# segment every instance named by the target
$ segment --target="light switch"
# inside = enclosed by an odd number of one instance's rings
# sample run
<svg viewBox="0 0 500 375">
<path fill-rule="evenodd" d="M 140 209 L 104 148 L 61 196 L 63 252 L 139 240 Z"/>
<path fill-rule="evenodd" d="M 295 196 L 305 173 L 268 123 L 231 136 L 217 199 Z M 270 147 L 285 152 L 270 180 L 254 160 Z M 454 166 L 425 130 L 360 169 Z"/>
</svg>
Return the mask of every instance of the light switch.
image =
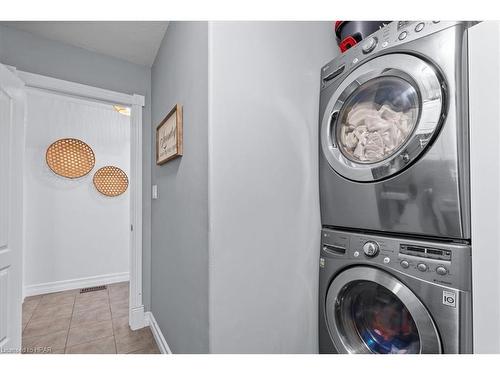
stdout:
<svg viewBox="0 0 500 375">
<path fill-rule="evenodd" d="M 158 199 L 158 186 L 156 185 L 152 185 L 152 199 Z"/>
</svg>

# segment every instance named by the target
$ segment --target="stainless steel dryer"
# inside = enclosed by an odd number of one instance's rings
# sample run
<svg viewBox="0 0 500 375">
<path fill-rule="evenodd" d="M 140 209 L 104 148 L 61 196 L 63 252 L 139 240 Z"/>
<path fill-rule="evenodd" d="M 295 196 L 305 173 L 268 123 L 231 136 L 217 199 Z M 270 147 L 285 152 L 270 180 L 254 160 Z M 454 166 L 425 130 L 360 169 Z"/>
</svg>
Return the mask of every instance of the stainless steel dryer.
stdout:
<svg viewBox="0 0 500 375">
<path fill-rule="evenodd" d="M 322 225 L 328 227 L 340 227 L 437 237 L 470 239 L 467 88 L 466 71 L 466 22 L 426 22 L 393 22 L 323 67 L 321 78 L 320 119 L 320 192 Z"/>
<path fill-rule="evenodd" d="M 346 232 L 326 229 L 322 231 L 322 246 L 320 262 L 319 315 L 319 353 L 403 353 L 407 354 L 472 353 L 471 260 L 470 246 L 448 242 L 432 242 Z"/>
</svg>

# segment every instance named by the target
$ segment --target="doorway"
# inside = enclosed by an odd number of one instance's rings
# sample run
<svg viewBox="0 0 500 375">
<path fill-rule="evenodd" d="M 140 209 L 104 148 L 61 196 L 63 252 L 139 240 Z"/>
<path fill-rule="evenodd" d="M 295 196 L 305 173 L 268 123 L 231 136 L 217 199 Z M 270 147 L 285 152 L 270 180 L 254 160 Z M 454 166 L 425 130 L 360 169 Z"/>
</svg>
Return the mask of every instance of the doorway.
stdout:
<svg viewBox="0 0 500 375">
<path fill-rule="evenodd" d="M 122 264 L 128 263 L 124 272 L 111 272 L 102 277 L 76 277 L 53 283 L 36 282 L 26 286 L 23 291 L 23 298 L 42 293 L 57 292 L 65 292 L 69 294 L 76 289 L 110 284 L 119 286 L 119 282 L 129 279 L 128 304 L 124 323 L 134 331 L 145 327 L 144 310 L 142 299 L 142 108 L 144 104 L 144 97 L 139 95 L 130 95 L 21 71 L 13 70 L 24 83 L 29 105 L 29 96 L 38 96 L 40 101 L 46 105 L 39 105 L 39 110 L 50 109 L 46 104 L 64 101 L 74 107 L 97 108 L 103 111 L 114 111 L 113 116 L 125 116 L 120 110 L 128 110 L 127 114 L 129 146 L 126 153 L 128 163 L 124 162 L 121 169 L 127 174 L 128 182 L 127 193 L 114 199 L 98 193 L 93 183 L 95 173 L 98 169 L 107 165 L 117 163 L 117 155 L 121 153 L 123 161 L 123 150 L 107 153 L 105 147 L 97 146 L 95 142 L 88 141 L 95 149 L 96 162 L 86 181 L 62 181 L 61 177 L 50 175 L 49 184 L 65 193 L 75 192 L 80 188 L 80 193 L 90 195 L 92 199 L 85 204 L 81 196 L 77 200 L 79 205 L 115 205 L 115 219 L 125 221 L 126 229 L 120 232 L 120 245 L 129 247 L 127 259 Z M 50 202 L 43 202 L 42 207 L 47 219 L 41 226 L 49 225 L 52 235 L 57 235 L 57 223 L 61 224 L 60 228 L 65 232 L 66 246 L 71 238 L 68 228 L 72 230 L 76 241 L 81 241 L 85 237 L 78 238 L 78 226 L 87 228 L 86 238 L 92 237 L 88 231 L 91 226 L 99 223 L 99 218 L 95 219 L 93 224 L 89 222 L 91 216 L 87 215 L 85 222 L 65 223 L 63 214 L 59 211 L 56 220 L 51 220 L 56 214 L 50 212 Z M 24 280 L 28 280 L 27 272 L 34 259 L 26 259 L 36 248 L 41 237 L 36 237 L 31 229 L 33 226 L 28 216 L 30 208 L 25 205 L 24 216 L 24 245 L 23 260 Z M 81 262 L 96 263 L 109 262 L 109 259 L 99 259 L 97 254 L 80 254 L 85 252 L 85 244 L 80 243 L 72 249 L 81 255 Z M 33 154 L 26 149 L 24 195 L 30 194 L 32 198 L 37 196 L 31 190 L 34 184 L 26 185 L 30 180 L 27 166 L 32 162 Z M 109 294 L 113 288 L 123 294 L 125 289 L 122 284 L 122 288 L 110 287 Z M 62 122 L 71 122 L 72 117 L 65 115 Z M 26 134 L 25 140 L 28 147 L 31 134 Z M 49 266 L 54 270 L 58 265 L 60 271 L 64 264 Z M 46 168 L 46 176 L 30 176 L 36 178 L 49 176 Z M 89 241 L 95 249 L 97 242 Z M 123 205 L 117 203 L 121 198 Z M 63 246 L 59 251 L 65 251 Z M 125 202 L 128 207 L 124 210 Z M 70 259 L 69 254 L 64 254 Z"/>
</svg>

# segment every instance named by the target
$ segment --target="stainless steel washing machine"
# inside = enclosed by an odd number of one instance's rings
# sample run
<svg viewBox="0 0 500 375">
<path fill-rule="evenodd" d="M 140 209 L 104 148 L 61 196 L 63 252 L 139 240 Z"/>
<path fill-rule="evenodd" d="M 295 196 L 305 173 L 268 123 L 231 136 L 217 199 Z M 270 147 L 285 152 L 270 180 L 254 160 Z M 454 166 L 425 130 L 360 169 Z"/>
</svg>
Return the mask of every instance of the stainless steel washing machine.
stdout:
<svg viewBox="0 0 500 375">
<path fill-rule="evenodd" d="M 461 22 L 393 22 L 323 67 L 321 75 L 320 122 L 320 156 L 319 164 L 322 225 L 434 237 L 465 239 L 470 238 L 468 137 L 467 66 L 467 23 Z"/>
<path fill-rule="evenodd" d="M 320 260 L 319 315 L 319 353 L 420 353 L 424 354 L 455 353 L 472 353 L 471 246 L 450 242 L 433 242 L 324 229 L 322 233 L 322 246 Z"/>
</svg>

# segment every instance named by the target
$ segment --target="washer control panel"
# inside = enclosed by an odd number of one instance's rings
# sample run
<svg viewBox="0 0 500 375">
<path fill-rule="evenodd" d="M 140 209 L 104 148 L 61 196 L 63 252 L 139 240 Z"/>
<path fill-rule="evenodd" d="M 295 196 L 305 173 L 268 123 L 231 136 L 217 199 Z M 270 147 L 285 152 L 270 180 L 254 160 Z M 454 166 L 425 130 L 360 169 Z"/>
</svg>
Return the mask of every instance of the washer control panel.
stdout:
<svg viewBox="0 0 500 375">
<path fill-rule="evenodd" d="M 469 287 L 471 270 L 471 259 L 470 245 L 448 242 L 430 242 L 426 241 L 367 234 L 362 234 L 330 229 L 322 229 L 322 249 L 321 256 L 326 259 L 331 258 L 333 262 L 345 262 L 347 266 L 363 263 L 390 269 L 395 271 L 449 287 L 465 288 Z"/>
</svg>

